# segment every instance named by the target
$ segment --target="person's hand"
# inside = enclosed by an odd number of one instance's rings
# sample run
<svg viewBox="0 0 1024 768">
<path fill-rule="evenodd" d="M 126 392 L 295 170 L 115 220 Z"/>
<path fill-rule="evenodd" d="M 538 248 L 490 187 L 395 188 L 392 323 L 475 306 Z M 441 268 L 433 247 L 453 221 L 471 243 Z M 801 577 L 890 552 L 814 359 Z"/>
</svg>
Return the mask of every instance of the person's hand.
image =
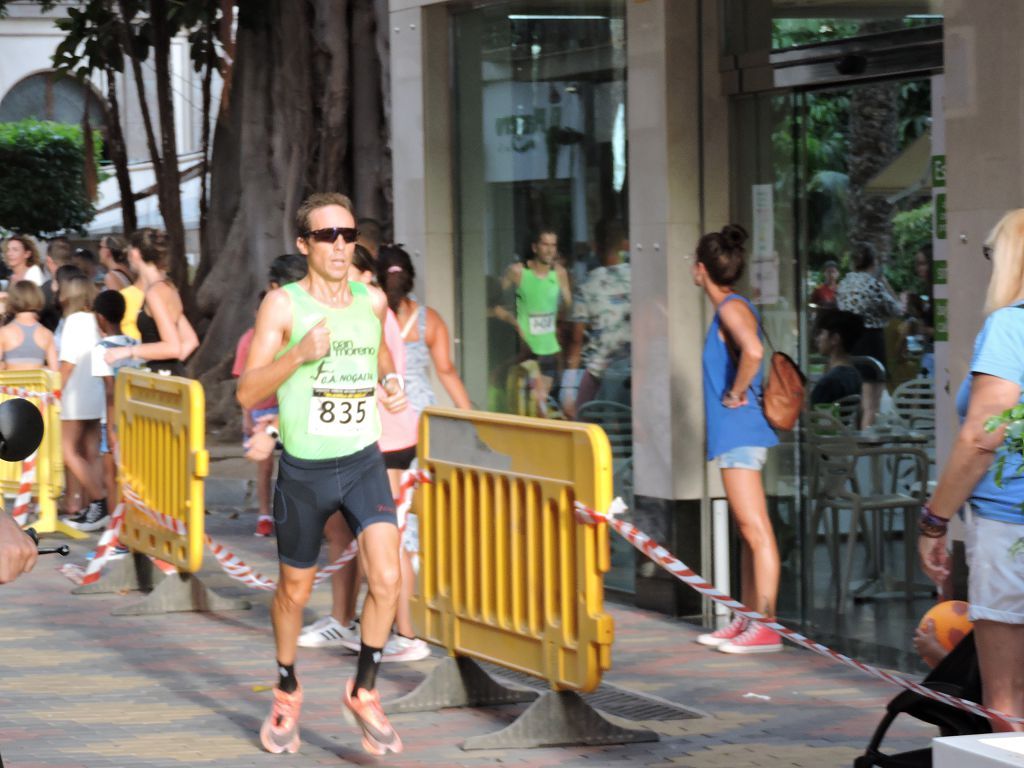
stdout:
<svg viewBox="0 0 1024 768">
<path fill-rule="evenodd" d="M 245 458 L 251 461 L 259 462 L 271 457 L 278 441 L 266 432 L 267 426 L 273 423 L 276 418 L 272 415 L 266 415 L 258 419 L 253 425 L 252 430 L 246 444 Z"/>
<path fill-rule="evenodd" d="M 727 391 L 721 400 L 724 407 L 732 409 L 741 407 L 746 405 L 749 403 L 746 392 L 738 395 L 730 391 Z"/>
<path fill-rule="evenodd" d="M 940 643 L 936 635 L 936 627 L 934 619 L 928 618 L 923 627 L 917 626 L 912 642 L 915 649 L 922 659 L 930 668 L 934 668 L 947 654 L 947 650 Z"/>
<path fill-rule="evenodd" d="M 918 543 L 918 547 L 922 570 L 937 586 L 941 587 L 950 574 L 950 558 L 947 549 L 947 535 L 933 538 L 920 535 Z"/>
<path fill-rule="evenodd" d="M 104 355 L 104 361 L 109 365 L 113 365 L 122 360 L 127 359 L 133 355 L 130 347 L 115 347 L 107 350 Z"/>
<path fill-rule="evenodd" d="M 326 317 L 324 317 L 307 332 L 296 346 L 297 353 L 303 363 L 313 362 L 322 358 L 328 354 L 330 347 L 330 332 L 326 325 Z"/>
<path fill-rule="evenodd" d="M 397 381 L 390 381 L 381 387 L 383 393 L 380 397 L 380 402 L 390 413 L 397 413 L 405 409 L 408 405 L 408 401 L 403 388 L 399 385 Z"/>
<path fill-rule="evenodd" d="M 35 565 L 38 555 L 35 543 L 17 524 L 5 511 L 0 510 L 0 585 L 12 582 L 23 574 L 31 571 Z"/>
</svg>

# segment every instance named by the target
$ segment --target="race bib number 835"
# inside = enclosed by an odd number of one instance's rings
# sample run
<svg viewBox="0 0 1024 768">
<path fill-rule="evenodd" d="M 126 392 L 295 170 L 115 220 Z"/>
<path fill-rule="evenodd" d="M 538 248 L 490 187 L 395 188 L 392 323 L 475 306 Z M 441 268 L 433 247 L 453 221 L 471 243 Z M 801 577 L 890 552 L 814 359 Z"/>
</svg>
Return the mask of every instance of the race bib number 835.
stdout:
<svg viewBox="0 0 1024 768">
<path fill-rule="evenodd" d="M 310 404 L 308 423 L 308 430 L 310 434 L 327 437 L 348 437 L 360 433 L 376 407 L 375 398 L 375 389 L 314 389 Z"/>
</svg>

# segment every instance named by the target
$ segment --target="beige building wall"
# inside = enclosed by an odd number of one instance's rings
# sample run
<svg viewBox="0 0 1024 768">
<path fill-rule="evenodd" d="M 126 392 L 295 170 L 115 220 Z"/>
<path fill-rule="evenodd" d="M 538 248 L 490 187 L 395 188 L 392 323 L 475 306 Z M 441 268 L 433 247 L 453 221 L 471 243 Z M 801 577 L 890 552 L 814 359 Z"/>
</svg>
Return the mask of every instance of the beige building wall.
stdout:
<svg viewBox="0 0 1024 768">
<path fill-rule="evenodd" d="M 1024 59 L 1020 44 L 1024 31 L 1024 4 L 1015 0 L 944 0 L 945 114 L 947 168 L 949 331 L 949 386 L 953 396 L 967 373 L 975 337 L 984 320 L 983 305 L 991 269 L 980 251 L 992 227 L 1007 210 L 1024 206 L 1024 91 L 1021 87 Z M 952 397 L 939 417 L 939 455 L 944 457 L 957 429 Z"/>
</svg>

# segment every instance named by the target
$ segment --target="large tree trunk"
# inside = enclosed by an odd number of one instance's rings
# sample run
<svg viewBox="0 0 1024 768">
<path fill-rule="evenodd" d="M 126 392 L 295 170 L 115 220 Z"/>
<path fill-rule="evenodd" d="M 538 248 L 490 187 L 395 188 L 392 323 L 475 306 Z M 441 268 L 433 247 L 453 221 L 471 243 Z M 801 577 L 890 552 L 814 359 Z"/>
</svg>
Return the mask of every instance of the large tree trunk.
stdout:
<svg viewBox="0 0 1024 768">
<path fill-rule="evenodd" d="M 350 21 L 367 29 L 361 13 L 349 15 L 349 0 L 256 0 L 238 5 L 238 25 L 230 100 L 216 124 L 211 169 L 211 190 L 208 232 L 210 257 L 201 270 L 196 296 L 204 340 L 192 363 L 193 372 L 201 376 L 208 393 L 208 418 L 213 424 L 226 421 L 237 408 L 233 401 L 233 383 L 226 381 L 237 338 L 252 324 L 260 290 L 265 286 L 270 262 L 282 253 L 295 252 L 294 214 L 301 200 L 312 191 L 339 191 L 371 200 L 385 200 L 383 190 L 357 185 L 353 167 L 354 135 L 364 134 L 353 126 L 367 118 L 379 136 L 382 129 L 380 100 L 373 115 L 361 115 L 350 102 L 354 78 L 365 79 L 380 94 L 379 67 L 370 72 L 355 70 L 350 49 Z M 384 153 L 383 141 L 358 151 Z M 371 54 L 375 49 L 372 24 L 365 43 Z M 384 166 L 379 156 L 365 159 L 368 167 Z M 386 209 L 377 215 L 390 217 Z"/>
<path fill-rule="evenodd" d="M 137 230 L 137 222 L 135 202 L 132 190 L 126 150 L 121 124 L 120 106 L 117 94 L 116 73 L 109 69 L 106 73 L 107 79 L 107 141 L 108 151 L 115 170 L 121 201 L 123 231 L 127 235 Z"/>
<path fill-rule="evenodd" d="M 188 267 L 185 256 L 185 233 L 180 195 L 180 172 L 177 161 L 178 153 L 177 149 L 169 57 L 171 32 L 169 28 L 167 0 L 151 0 L 150 7 L 153 30 L 153 47 L 158 111 L 160 123 L 162 163 L 158 175 L 160 209 L 169 240 L 171 258 L 168 271 L 172 279 L 188 301 Z"/>
</svg>

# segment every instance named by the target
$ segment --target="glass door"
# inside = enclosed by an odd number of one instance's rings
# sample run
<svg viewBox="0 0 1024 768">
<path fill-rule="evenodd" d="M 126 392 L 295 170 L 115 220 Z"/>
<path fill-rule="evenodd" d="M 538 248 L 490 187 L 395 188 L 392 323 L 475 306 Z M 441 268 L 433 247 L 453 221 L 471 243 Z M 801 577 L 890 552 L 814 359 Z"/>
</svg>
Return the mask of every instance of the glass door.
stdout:
<svg viewBox="0 0 1024 768">
<path fill-rule="evenodd" d="M 809 376 L 809 408 L 826 412 L 836 422 L 825 437 L 844 437 L 850 453 L 876 447 L 921 449 L 934 456 L 933 344 L 935 335 L 931 272 L 932 210 L 930 186 L 930 79 L 926 78 L 757 94 L 733 100 L 733 216 L 752 233 L 745 292 L 754 299 L 773 347 L 794 357 Z M 818 638 L 871 658 L 912 667 L 909 638 L 930 597 L 914 564 L 903 513 L 895 509 L 859 516 L 829 509 L 821 500 L 825 473 L 815 441 L 823 437 L 804 424 L 773 450 L 764 478 L 782 562 L 779 616 Z M 923 477 L 899 459 L 859 459 L 851 485 L 866 497 L 877 498 L 890 490 L 909 492 L 927 482 L 931 461 Z"/>
</svg>

